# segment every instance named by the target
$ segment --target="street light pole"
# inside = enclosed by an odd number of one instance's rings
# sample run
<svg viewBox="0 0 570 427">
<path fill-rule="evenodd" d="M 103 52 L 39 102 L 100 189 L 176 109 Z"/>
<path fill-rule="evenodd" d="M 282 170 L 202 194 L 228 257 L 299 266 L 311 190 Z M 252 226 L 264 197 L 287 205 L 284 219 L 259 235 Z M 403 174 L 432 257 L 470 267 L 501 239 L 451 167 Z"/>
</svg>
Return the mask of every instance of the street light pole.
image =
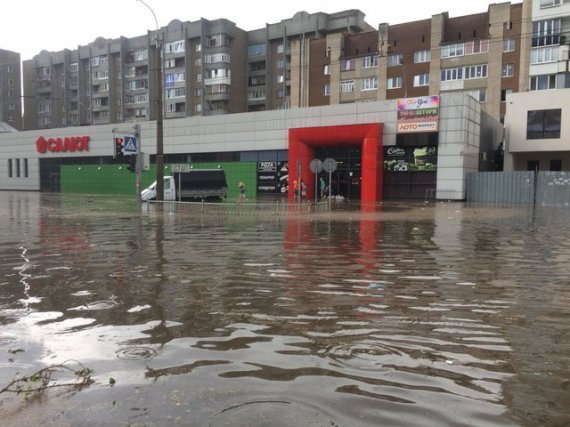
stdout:
<svg viewBox="0 0 570 427">
<path fill-rule="evenodd" d="M 151 11 L 156 25 L 156 43 L 155 48 L 158 66 L 157 69 L 158 76 L 157 83 L 157 122 L 156 145 L 156 201 L 164 201 L 164 164 L 163 131 L 163 112 L 162 99 L 163 95 L 162 82 L 163 77 L 162 68 L 163 65 L 161 51 L 162 46 L 159 35 L 159 28 L 156 16 L 152 8 L 142 0 L 136 0 L 139 2 Z"/>
</svg>

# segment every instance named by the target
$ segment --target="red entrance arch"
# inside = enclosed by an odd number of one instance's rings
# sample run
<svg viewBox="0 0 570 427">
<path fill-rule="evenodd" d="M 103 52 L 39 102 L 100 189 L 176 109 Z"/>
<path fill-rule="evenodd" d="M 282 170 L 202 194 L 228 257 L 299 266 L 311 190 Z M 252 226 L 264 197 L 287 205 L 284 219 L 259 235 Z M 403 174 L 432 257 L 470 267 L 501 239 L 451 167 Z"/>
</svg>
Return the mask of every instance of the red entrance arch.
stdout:
<svg viewBox="0 0 570 427">
<path fill-rule="evenodd" d="M 293 200 L 293 182 L 300 179 L 297 175 L 297 162 L 301 161 L 301 178 L 307 186 L 309 199 L 314 199 L 314 177 L 309 168 L 310 163 L 314 156 L 314 148 L 339 145 L 348 146 L 361 146 L 362 152 L 362 181 L 361 202 L 375 202 L 380 201 L 382 197 L 383 131 L 383 123 L 333 126 L 289 129 L 289 190 L 288 194 L 289 200 Z"/>
</svg>

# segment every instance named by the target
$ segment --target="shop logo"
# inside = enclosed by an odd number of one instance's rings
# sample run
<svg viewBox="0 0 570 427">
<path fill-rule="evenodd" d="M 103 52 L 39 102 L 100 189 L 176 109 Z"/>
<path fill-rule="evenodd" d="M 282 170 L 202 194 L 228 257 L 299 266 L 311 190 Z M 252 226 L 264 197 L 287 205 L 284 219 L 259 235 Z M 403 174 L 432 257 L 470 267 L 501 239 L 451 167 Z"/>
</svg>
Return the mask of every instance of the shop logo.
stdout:
<svg viewBox="0 0 570 427">
<path fill-rule="evenodd" d="M 47 139 L 40 135 L 36 141 L 36 148 L 39 153 L 44 154 L 47 152 L 55 153 L 64 152 L 89 151 L 89 146 L 90 136 L 57 138 L 51 138 Z"/>
</svg>

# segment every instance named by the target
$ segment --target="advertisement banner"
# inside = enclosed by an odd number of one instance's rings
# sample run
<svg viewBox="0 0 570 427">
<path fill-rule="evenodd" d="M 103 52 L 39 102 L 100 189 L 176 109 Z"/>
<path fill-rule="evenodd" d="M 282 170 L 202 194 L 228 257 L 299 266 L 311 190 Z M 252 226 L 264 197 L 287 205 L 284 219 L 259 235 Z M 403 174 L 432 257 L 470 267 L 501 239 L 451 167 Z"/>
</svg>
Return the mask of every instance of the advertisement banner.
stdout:
<svg viewBox="0 0 570 427">
<path fill-rule="evenodd" d="M 438 132 L 439 104 L 439 95 L 411 98 L 397 99 L 397 133 Z"/>
<path fill-rule="evenodd" d="M 288 190 L 288 162 L 284 161 L 265 161 L 257 163 L 257 193 L 280 193 L 285 194 Z"/>
<path fill-rule="evenodd" d="M 432 172 L 437 170 L 437 146 L 415 147 L 399 147 L 393 146 L 391 147 L 384 147 L 384 171 L 393 172 Z"/>
</svg>

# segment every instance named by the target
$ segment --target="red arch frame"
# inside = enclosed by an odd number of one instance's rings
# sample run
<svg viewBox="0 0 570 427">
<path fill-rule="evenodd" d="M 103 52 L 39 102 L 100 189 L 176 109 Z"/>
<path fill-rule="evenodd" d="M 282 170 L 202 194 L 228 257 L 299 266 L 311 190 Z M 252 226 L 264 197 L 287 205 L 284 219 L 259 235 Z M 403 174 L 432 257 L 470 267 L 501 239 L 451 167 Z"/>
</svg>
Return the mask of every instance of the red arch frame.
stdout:
<svg viewBox="0 0 570 427">
<path fill-rule="evenodd" d="M 378 202 L 382 199 L 383 141 L 383 123 L 348 125 L 301 128 L 289 129 L 289 186 L 288 197 L 290 201 L 294 199 L 293 190 L 293 182 L 300 179 L 297 175 L 297 161 L 301 160 L 301 178 L 307 186 L 309 200 L 314 198 L 314 176 L 310 171 L 309 166 L 314 154 L 314 148 L 339 145 L 352 146 L 361 146 L 362 152 L 362 179 L 361 202 Z"/>
</svg>

